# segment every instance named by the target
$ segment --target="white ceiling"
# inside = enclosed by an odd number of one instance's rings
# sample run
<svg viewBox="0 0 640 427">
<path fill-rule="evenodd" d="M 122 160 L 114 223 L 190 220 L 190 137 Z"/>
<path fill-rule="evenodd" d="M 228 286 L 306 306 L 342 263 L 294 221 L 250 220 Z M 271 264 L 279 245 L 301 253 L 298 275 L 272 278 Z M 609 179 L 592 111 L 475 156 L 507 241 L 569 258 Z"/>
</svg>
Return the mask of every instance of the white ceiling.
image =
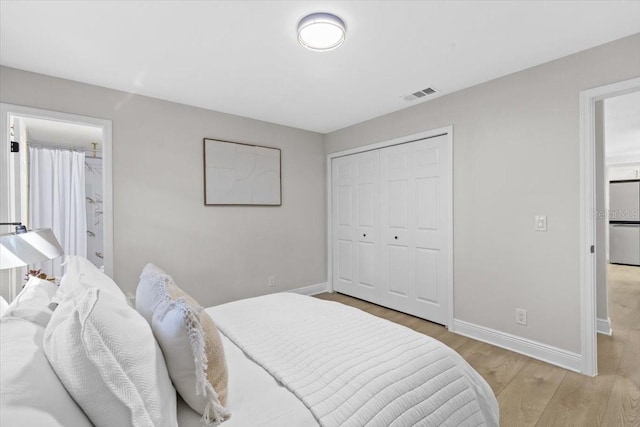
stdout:
<svg viewBox="0 0 640 427">
<path fill-rule="evenodd" d="M 621 163 L 625 163 L 625 159 L 630 162 L 640 158 L 640 91 L 604 100 L 604 112 L 605 146 L 606 156 L 609 162 Z"/>
<path fill-rule="evenodd" d="M 490 2 L 410 1 L 88 1 L 0 1 L 0 64 L 8 66 L 324 133 L 341 128 L 604 43 L 640 32 L 640 1 L 494 1 Z M 347 24 L 346 43 L 335 51 L 318 53 L 301 48 L 296 39 L 296 23 L 306 14 L 321 11 L 338 14 Z M 439 93 L 421 101 L 405 101 L 402 96 L 431 86 Z"/>
<path fill-rule="evenodd" d="M 61 147 L 72 148 L 93 149 L 92 142 L 98 143 L 97 147 L 100 151 L 102 147 L 102 128 L 57 121 L 22 117 L 19 119 L 24 122 L 27 135 L 27 141 L 32 144 Z"/>
</svg>

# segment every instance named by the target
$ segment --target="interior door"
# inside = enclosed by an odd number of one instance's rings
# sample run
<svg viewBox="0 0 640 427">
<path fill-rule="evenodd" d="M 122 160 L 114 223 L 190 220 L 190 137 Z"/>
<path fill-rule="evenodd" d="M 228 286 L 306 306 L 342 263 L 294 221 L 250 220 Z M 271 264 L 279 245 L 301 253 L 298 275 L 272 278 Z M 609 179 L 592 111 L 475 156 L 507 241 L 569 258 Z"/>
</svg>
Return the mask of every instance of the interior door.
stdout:
<svg viewBox="0 0 640 427">
<path fill-rule="evenodd" d="M 380 149 L 381 211 L 380 217 L 381 227 L 381 278 L 380 282 L 381 302 L 385 306 L 442 324 L 446 324 L 448 315 L 450 276 L 449 270 L 450 200 L 450 186 L 451 182 L 446 135 Z"/>
<path fill-rule="evenodd" d="M 332 188 L 333 260 L 333 285 L 335 290 L 359 298 L 378 303 L 378 291 L 377 284 L 379 276 L 378 265 L 379 250 L 378 241 L 379 211 L 379 154 L 376 150 L 332 159 Z"/>
</svg>

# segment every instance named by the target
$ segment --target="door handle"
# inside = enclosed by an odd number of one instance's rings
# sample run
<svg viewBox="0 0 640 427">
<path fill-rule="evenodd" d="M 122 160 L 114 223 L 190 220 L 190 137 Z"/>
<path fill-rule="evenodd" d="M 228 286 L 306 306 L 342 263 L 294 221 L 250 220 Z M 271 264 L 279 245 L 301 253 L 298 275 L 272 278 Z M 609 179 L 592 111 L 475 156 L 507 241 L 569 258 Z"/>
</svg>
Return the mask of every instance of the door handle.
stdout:
<svg viewBox="0 0 640 427">
<path fill-rule="evenodd" d="M 393 238 L 397 240 L 398 238 L 398 236 L 396 236 Z"/>
</svg>

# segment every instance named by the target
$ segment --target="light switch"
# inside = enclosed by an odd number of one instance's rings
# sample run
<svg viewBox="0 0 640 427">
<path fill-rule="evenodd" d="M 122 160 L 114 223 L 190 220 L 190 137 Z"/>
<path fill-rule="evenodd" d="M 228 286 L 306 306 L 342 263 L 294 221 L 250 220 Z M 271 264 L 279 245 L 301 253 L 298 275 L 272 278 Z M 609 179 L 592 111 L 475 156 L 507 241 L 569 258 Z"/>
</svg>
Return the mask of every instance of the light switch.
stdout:
<svg viewBox="0 0 640 427">
<path fill-rule="evenodd" d="M 535 218 L 535 230 L 538 231 L 547 231 L 547 219 L 546 215 L 536 215 Z"/>
</svg>

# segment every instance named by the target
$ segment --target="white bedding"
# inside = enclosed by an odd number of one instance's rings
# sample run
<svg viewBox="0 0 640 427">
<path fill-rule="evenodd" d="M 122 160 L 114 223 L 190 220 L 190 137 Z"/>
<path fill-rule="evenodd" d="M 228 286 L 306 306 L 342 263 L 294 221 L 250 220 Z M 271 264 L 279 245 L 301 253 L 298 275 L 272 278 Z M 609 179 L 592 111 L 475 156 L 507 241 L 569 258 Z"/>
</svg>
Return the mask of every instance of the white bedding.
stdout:
<svg viewBox="0 0 640 427">
<path fill-rule="evenodd" d="M 489 386 L 458 354 L 435 339 L 344 305 L 293 294 L 274 294 L 266 296 L 238 301 L 207 309 L 221 331 L 251 359 L 261 366 L 305 403 L 321 426 L 334 426 L 481 425 L 498 426 L 498 404 Z M 316 425 L 313 420 L 294 422 L 281 412 L 287 425 L 298 426 Z M 234 392 L 230 389 L 229 396 L 231 406 Z M 230 369 L 230 386 L 234 382 Z M 265 425 L 252 421 L 248 425 Z M 232 413 L 240 413 L 230 406 Z"/>
<path fill-rule="evenodd" d="M 299 399 L 287 389 L 281 385 L 266 371 L 251 360 L 223 334 L 221 334 L 229 375 L 229 385 L 227 405 L 232 415 L 221 427 L 280 427 L 284 426 L 301 427 L 312 427 L 318 425 L 313 415 Z M 178 399 L 178 426 L 183 427 L 202 427 L 201 416 L 187 405 L 183 400 Z"/>
<path fill-rule="evenodd" d="M 486 382 L 454 351 L 433 339 L 403 327 L 340 304 L 292 294 L 277 294 L 230 303 L 206 310 L 221 328 L 229 374 L 229 393 L 227 404 L 232 414 L 222 427 L 330 426 L 481 425 L 498 425 L 498 410 L 496 400 Z M 0 347 L 0 425 L 90 425 L 89 421 L 65 390 L 45 357 L 42 347 L 43 326 L 23 319 L 1 318 L 0 323 L 2 343 Z M 202 427 L 200 415 L 179 400 L 178 407 L 178 423 L 180 427 Z"/>
<path fill-rule="evenodd" d="M 80 408 L 66 391 L 47 360 L 43 347 L 44 327 L 38 323 L 16 317 L 5 316 L 0 318 L 0 426 L 21 427 L 45 426 L 50 427 L 89 427 L 91 424 Z"/>
</svg>

